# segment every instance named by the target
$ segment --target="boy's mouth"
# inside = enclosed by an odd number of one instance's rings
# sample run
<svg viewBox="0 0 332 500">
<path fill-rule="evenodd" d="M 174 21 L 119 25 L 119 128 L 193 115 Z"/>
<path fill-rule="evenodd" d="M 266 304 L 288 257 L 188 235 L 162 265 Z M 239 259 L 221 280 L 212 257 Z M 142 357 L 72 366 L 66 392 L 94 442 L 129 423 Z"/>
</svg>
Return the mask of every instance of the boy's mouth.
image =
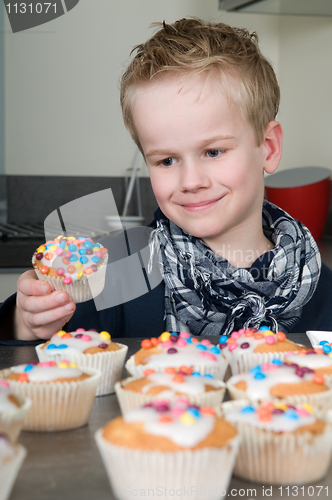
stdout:
<svg viewBox="0 0 332 500">
<path fill-rule="evenodd" d="M 213 206 L 224 197 L 222 196 L 211 200 L 207 200 L 195 203 L 190 203 L 180 204 L 181 207 L 188 211 L 194 212 L 198 211 L 202 211 L 207 209 Z"/>
</svg>

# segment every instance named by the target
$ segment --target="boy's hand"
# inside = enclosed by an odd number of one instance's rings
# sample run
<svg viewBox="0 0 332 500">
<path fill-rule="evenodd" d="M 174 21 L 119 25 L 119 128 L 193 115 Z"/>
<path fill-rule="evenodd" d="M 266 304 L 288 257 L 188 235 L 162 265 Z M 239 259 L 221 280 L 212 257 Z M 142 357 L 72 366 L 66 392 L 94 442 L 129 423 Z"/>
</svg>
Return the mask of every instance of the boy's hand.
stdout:
<svg viewBox="0 0 332 500">
<path fill-rule="evenodd" d="M 53 334 L 62 329 L 72 316 L 76 308 L 75 302 L 69 300 L 68 294 L 63 291 L 52 291 L 51 286 L 46 282 L 39 280 L 33 270 L 23 273 L 20 277 L 17 284 L 17 305 L 15 313 L 15 338 L 22 340 L 30 340 L 43 339 L 48 340 Z"/>
</svg>

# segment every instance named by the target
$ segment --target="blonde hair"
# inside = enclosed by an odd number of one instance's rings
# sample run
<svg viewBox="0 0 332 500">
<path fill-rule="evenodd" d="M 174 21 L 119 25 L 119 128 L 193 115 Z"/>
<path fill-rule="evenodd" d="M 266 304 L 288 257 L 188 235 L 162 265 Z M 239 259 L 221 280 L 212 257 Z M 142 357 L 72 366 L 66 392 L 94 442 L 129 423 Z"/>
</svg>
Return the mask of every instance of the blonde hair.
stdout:
<svg viewBox="0 0 332 500">
<path fill-rule="evenodd" d="M 200 74 L 204 73 L 208 76 L 212 73 L 220 78 L 220 82 L 231 99 L 238 103 L 243 116 L 253 128 L 257 145 L 262 143 L 265 130 L 269 122 L 275 119 L 278 111 L 280 98 L 280 91 L 276 76 L 271 64 L 262 54 L 258 45 L 258 37 L 256 33 L 251 33 L 247 30 L 230 26 L 223 23 L 215 23 L 205 22 L 197 18 L 185 18 L 177 21 L 173 24 L 159 23 L 154 23 L 153 26 L 163 26 L 146 43 L 135 46 L 131 53 L 135 54 L 121 79 L 120 96 L 124 122 L 137 145 L 141 148 L 132 117 L 132 108 L 135 92 L 141 85 L 150 81 L 154 78 L 172 73 L 191 74 Z M 239 84 L 236 93 L 234 87 L 227 86 L 227 75 L 236 76 Z"/>
</svg>

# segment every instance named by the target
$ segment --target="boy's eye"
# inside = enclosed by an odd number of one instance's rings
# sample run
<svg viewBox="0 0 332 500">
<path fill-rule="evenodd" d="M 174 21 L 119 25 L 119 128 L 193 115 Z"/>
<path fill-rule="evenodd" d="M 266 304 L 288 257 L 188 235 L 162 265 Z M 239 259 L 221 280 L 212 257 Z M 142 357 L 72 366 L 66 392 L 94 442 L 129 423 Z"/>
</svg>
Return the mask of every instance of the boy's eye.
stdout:
<svg viewBox="0 0 332 500">
<path fill-rule="evenodd" d="M 160 164 L 164 166 L 168 167 L 172 165 L 177 161 L 175 160 L 177 159 L 169 157 L 171 158 L 167 158 L 161 161 Z"/>
<path fill-rule="evenodd" d="M 212 149 L 207 151 L 207 155 L 212 158 L 216 158 L 221 155 L 221 154 L 225 152 L 225 150 L 217 149 Z"/>
</svg>

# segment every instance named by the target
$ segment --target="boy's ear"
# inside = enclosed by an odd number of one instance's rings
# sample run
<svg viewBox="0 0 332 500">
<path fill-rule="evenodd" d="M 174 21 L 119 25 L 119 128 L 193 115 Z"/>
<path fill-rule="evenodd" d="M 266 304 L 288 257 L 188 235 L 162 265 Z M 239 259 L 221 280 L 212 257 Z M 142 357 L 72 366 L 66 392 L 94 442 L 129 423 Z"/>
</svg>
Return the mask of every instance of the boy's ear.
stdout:
<svg viewBox="0 0 332 500">
<path fill-rule="evenodd" d="M 283 130 L 279 122 L 275 121 L 271 121 L 268 125 L 265 132 L 265 137 L 263 145 L 264 145 L 266 154 L 265 160 L 264 169 L 266 173 L 271 174 L 275 172 L 279 164 L 281 157 L 282 152 L 282 148 Z"/>
</svg>

